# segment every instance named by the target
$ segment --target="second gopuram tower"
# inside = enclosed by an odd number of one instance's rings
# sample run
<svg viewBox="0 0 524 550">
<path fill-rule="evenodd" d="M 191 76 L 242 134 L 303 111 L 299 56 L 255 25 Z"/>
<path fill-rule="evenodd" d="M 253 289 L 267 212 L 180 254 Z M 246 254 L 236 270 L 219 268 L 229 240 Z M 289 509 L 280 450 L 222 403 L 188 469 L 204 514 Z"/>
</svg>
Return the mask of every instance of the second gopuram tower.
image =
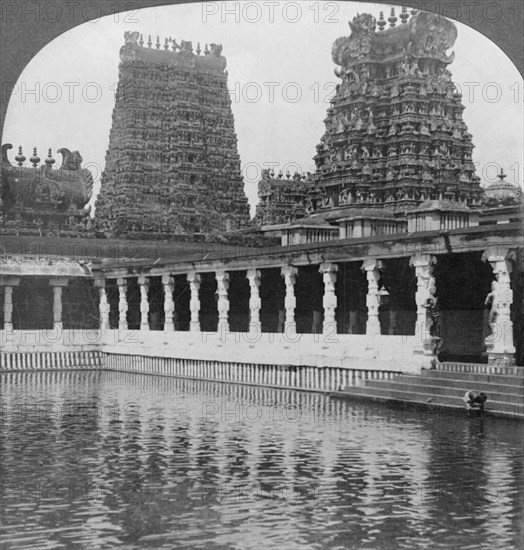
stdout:
<svg viewBox="0 0 524 550">
<path fill-rule="evenodd" d="M 248 202 L 243 187 L 233 116 L 227 86 L 226 60 L 221 54 L 222 47 L 214 44 L 194 51 L 190 42 L 166 39 L 164 44 L 153 44 L 150 37 L 146 45 L 138 32 L 125 32 L 125 43 L 120 52 L 119 78 L 105 169 L 102 176 L 101 189 L 96 202 L 95 228 L 109 236 L 167 235 L 184 233 L 232 231 L 246 227 L 250 222 Z"/>
<path fill-rule="evenodd" d="M 459 91 L 453 83 L 448 68 L 455 55 L 446 53 L 455 43 L 458 31 L 452 22 L 435 14 L 413 10 L 411 18 L 404 8 L 398 19 L 393 10 L 387 24 L 381 12 L 379 21 L 369 14 L 358 15 L 350 24 L 351 36 L 337 39 L 332 48 L 332 59 L 340 68 L 335 71 L 341 80 L 326 119 L 326 131 L 316 149 L 317 183 L 323 191 L 321 201 L 314 205 L 316 209 L 344 205 L 386 207 L 396 212 L 411 210 L 427 199 L 458 201 L 470 207 L 480 206 L 483 195 L 472 161 L 472 138 L 462 117 L 464 108 Z"/>
</svg>

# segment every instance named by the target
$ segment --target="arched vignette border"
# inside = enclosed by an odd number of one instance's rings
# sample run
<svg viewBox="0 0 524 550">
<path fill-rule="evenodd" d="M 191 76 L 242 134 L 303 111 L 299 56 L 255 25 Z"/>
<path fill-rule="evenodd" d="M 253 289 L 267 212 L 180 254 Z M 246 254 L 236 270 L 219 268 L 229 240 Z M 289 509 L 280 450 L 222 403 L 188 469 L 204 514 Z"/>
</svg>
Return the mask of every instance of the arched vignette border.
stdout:
<svg viewBox="0 0 524 550">
<path fill-rule="evenodd" d="M 3 134 L 3 126 L 11 92 L 24 68 L 39 51 L 55 38 L 66 31 L 91 20 L 121 12 L 160 6 L 193 3 L 198 0 L 179 1 L 175 0 L 70 0 L 53 0 L 52 3 L 61 17 L 54 15 L 55 22 L 36 22 L 34 14 L 46 4 L 46 0 L 2 0 L 0 4 L 0 128 Z M 417 8 L 438 13 L 470 26 L 488 38 L 504 51 L 524 77 L 524 2 L 520 0 L 407 0 L 397 2 L 393 0 L 392 5 L 405 5 L 409 8 Z M 377 0 L 340 0 L 381 4 L 388 2 Z M 81 8 L 90 4 L 97 7 L 96 12 L 90 16 L 89 10 Z"/>
</svg>

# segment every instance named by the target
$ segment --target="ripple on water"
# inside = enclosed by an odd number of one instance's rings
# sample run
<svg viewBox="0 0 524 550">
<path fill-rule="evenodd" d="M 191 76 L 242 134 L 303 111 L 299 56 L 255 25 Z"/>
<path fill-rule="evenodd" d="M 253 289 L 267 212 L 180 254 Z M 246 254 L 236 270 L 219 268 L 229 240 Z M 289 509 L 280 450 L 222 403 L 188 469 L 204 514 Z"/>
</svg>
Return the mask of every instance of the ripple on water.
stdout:
<svg viewBox="0 0 524 550">
<path fill-rule="evenodd" d="M 371 404 L 334 401 L 322 395 L 193 381 L 110 373 L 76 376 L 72 373 L 59 379 L 2 374 L 0 392 L 5 413 L 0 424 L 0 459 L 2 466 L 3 498 L 1 502 L 3 544 L 10 549 L 103 548 L 287 549 L 387 548 L 518 548 L 518 535 L 521 531 L 518 488 L 523 479 L 522 456 L 523 433 L 518 423 L 498 419 L 436 418 L 421 414 L 398 411 Z M 45 414 L 35 413 L 33 405 L 44 402 L 53 405 Z"/>
</svg>

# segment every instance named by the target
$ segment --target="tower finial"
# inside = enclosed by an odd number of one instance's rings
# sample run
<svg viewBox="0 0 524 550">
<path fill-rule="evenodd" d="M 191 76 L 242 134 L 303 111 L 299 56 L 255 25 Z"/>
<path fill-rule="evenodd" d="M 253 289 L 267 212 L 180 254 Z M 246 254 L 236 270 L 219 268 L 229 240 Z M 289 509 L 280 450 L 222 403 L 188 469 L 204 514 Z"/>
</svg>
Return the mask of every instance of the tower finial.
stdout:
<svg viewBox="0 0 524 550">
<path fill-rule="evenodd" d="M 52 166 L 55 162 L 55 160 L 52 156 L 52 150 L 53 149 L 49 148 L 47 157 L 45 160 L 46 167 L 50 170 Z"/>
<path fill-rule="evenodd" d="M 160 45 L 161 46 L 159 37 L 157 34 L 156 49 L 160 49 Z"/>
<path fill-rule="evenodd" d="M 143 36 L 144 35 L 140 34 L 139 44 L 142 48 L 144 44 Z"/>
<path fill-rule="evenodd" d="M 151 35 L 148 35 L 148 42 L 147 44 L 150 49 L 152 46 L 152 44 Z"/>
<path fill-rule="evenodd" d="M 166 52 L 169 48 L 169 43 L 168 38 L 165 39 L 164 50 L 166 50 Z"/>
<path fill-rule="evenodd" d="M 398 20 L 396 16 L 395 15 L 395 9 L 393 6 L 391 9 L 391 14 L 388 20 L 390 24 L 390 27 L 395 27 L 397 20 Z"/>
<path fill-rule="evenodd" d="M 198 56 L 199 54 L 200 56 L 201 51 L 200 44 L 198 41 L 197 46 L 196 52 Z"/>
<path fill-rule="evenodd" d="M 497 176 L 500 180 L 501 183 L 505 183 L 504 180 L 507 176 L 504 172 L 502 167 L 501 166 L 500 172 Z"/>
<path fill-rule="evenodd" d="M 33 165 L 36 168 L 39 162 L 40 162 L 40 158 L 37 153 L 37 148 L 36 145 L 33 149 L 33 154 L 31 158 L 29 159 L 30 161 Z"/>
<path fill-rule="evenodd" d="M 18 150 L 18 154 L 15 158 L 15 159 L 20 167 L 22 166 L 26 159 L 26 158 L 23 154 L 22 150 L 22 146 L 19 146 Z"/>
<path fill-rule="evenodd" d="M 399 17 L 400 17 L 402 24 L 405 24 L 407 21 L 409 17 L 409 14 L 407 13 L 407 9 L 404 5 L 402 8 L 402 11 Z"/>
<path fill-rule="evenodd" d="M 384 18 L 384 12 L 382 11 L 380 11 L 379 20 L 377 21 L 377 25 L 380 31 L 384 30 L 385 25 L 386 27 L 386 22 Z"/>
</svg>

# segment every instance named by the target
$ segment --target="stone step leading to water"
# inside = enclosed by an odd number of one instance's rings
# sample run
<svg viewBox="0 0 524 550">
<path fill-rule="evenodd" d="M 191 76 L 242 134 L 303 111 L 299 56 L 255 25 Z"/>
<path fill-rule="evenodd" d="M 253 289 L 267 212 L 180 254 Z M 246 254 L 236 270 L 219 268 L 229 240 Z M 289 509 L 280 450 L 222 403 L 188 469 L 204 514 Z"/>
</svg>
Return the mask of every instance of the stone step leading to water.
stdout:
<svg viewBox="0 0 524 550">
<path fill-rule="evenodd" d="M 384 381 L 384 382 L 372 380 L 374 381 L 368 381 L 364 387 L 369 388 L 389 389 L 393 391 L 403 391 L 415 394 L 421 393 L 438 396 L 447 396 L 462 399 L 467 390 L 483 391 L 487 395 L 489 400 L 504 402 L 518 403 L 524 405 L 524 396 L 522 392 L 514 391 L 514 387 L 509 386 L 501 387 L 497 390 L 487 384 L 468 387 L 464 388 L 451 385 L 438 385 L 414 383 L 414 381 Z"/>
<path fill-rule="evenodd" d="M 483 381 L 477 381 L 454 379 L 447 379 L 406 375 L 402 375 L 388 381 L 370 380 L 366 382 L 366 386 L 391 387 L 396 388 L 401 387 L 411 387 L 414 392 L 421 388 L 430 387 L 441 393 L 447 390 L 453 390 L 458 395 L 464 395 L 465 391 L 472 390 L 482 391 L 485 393 L 494 396 L 497 394 L 509 395 L 524 398 L 524 387 L 508 383 L 495 383 Z"/>
<path fill-rule="evenodd" d="M 495 374 L 467 373 L 461 373 L 448 371 L 434 370 L 424 370 L 420 373 L 422 378 L 427 378 L 447 380 L 460 380 L 483 383 L 498 383 L 524 387 L 524 376 L 515 375 Z"/>
<path fill-rule="evenodd" d="M 423 370 L 420 375 L 398 375 L 389 380 L 368 380 L 359 386 L 347 386 L 341 391 L 334 392 L 332 396 L 347 399 L 364 399 L 401 404 L 421 405 L 431 407 L 441 407 L 465 410 L 464 393 L 468 390 L 483 391 L 488 397 L 485 409 L 487 413 L 500 416 L 524 419 L 524 367 L 494 367 L 487 365 L 448 363 L 441 363 L 436 370 Z"/>
<path fill-rule="evenodd" d="M 466 410 L 462 398 L 444 395 L 437 395 L 421 391 L 416 393 L 410 391 L 394 390 L 387 388 L 382 388 L 362 386 L 349 388 L 339 392 L 333 392 L 331 395 L 338 398 L 351 399 L 367 399 L 379 401 L 389 401 L 402 402 L 414 404 L 421 404 L 436 407 L 440 406 Z M 522 404 L 507 402 L 501 402 L 492 400 L 488 400 L 486 404 L 485 410 L 491 414 L 524 419 L 524 407 Z"/>
</svg>

